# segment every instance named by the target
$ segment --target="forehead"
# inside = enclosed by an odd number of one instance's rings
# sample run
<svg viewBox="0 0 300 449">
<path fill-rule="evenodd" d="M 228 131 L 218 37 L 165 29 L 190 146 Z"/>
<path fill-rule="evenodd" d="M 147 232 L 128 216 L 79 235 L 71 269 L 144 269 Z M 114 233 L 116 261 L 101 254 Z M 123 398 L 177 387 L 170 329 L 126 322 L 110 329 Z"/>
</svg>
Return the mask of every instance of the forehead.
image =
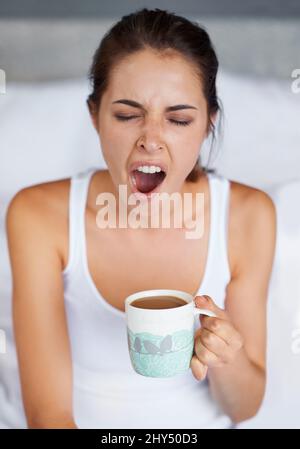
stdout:
<svg viewBox="0 0 300 449">
<path fill-rule="evenodd" d="M 109 97 L 115 100 L 118 98 L 131 98 L 146 103 L 162 103 L 179 100 L 179 102 L 188 101 L 201 105 L 204 101 L 202 90 L 201 81 L 196 72 L 196 67 L 184 57 L 174 53 L 158 54 L 151 50 L 143 50 L 127 57 L 117 64 L 111 73 L 107 93 Z"/>
</svg>

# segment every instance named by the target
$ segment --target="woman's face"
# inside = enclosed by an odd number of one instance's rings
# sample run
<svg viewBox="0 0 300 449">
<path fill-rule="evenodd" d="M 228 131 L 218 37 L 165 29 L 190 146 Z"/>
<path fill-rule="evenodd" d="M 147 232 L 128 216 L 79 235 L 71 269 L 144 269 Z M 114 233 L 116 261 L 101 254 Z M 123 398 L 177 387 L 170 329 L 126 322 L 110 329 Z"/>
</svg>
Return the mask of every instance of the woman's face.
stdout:
<svg viewBox="0 0 300 449">
<path fill-rule="evenodd" d="M 192 169 L 197 160 L 202 143 L 206 136 L 208 120 L 206 100 L 203 95 L 199 78 L 188 61 L 178 55 L 170 54 L 163 57 L 148 49 L 139 52 L 121 61 L 111 74 L 109 85 L 103 95 L 98 112 L 93 118 L 94 126 L 98 132 L 103 155 L 108 167 L 112 181 L 117 191 L 120 184 L 127 185 L 128 195 L 134 191 L 131 165 L 137 162 L 139 166 L 147 162 L 163 166 L 166 176 L 158 188 L 160 192 L 182 192 L 185 188 L 185 179 Z M 173 110 L 166 109 L 178 105 L 186 105 L 185 107 L 179 106 Z"/>
</svg>

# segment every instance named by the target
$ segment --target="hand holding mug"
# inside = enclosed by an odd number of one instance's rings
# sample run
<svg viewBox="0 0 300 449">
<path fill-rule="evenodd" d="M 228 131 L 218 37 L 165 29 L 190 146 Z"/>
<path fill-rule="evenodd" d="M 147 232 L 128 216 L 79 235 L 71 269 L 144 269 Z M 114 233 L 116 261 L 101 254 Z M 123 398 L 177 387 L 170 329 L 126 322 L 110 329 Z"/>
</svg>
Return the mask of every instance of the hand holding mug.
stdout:
<svg viewBox="0 0 300 449">
<path fill-rule="evenodd" d="M 243 339 L 241 335 L 235 328 L 231 322 L 229 317 L 225 310 L 218 307 L 208 295 L 196 296 L 194 300 L 197 307 L 208 309 L 217 316 L 213 317 L 204 315 L 200 316 L 201 327 L 195 332 L 194 351 L 195 353 L 191 360 L 191 369 L 194 376 L 197 380 L 203 380 L 206 376 L 208 367 L 220 367 L 233 362 L 243 345 Z"/>
</svg>

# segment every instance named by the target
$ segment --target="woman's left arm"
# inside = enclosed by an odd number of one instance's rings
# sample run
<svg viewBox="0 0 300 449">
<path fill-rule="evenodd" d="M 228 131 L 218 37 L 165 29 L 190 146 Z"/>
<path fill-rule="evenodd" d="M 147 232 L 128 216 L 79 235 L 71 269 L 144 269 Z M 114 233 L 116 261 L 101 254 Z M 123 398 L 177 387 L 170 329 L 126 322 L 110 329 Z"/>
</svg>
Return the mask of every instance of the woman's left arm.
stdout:
<svg viewBox="0 0 300 449">
<path fill-rule="evenodd" d="M 264 396 L 266 371 L 266 311 L 269 282 L 273 264 L 276 238 L 276 212 L 274 204 L 268 195 L 261 191 L 252 188 L 242 205 L 243 209 L 237 224 L 233 225 L 232 246 L 236 255 L 236 265 L 226 291 L 225 310 L 221 309 L 214 304 L 213 298 L 206 296 L 199 296 L 195 298 L 197 306 L 211 309 L 216 313 L 217 318 L 201 316 L 201 327 L 197 332 L 195 338 L 195 353 L 191 361 L 191 368 L 194 376 L 199 380 L 203 380 L 207 374 L 211 391 L 213 396 L 223 409 L 231 418 L 236 423 L 253 417 L 257 412 Z"/>
</svg>

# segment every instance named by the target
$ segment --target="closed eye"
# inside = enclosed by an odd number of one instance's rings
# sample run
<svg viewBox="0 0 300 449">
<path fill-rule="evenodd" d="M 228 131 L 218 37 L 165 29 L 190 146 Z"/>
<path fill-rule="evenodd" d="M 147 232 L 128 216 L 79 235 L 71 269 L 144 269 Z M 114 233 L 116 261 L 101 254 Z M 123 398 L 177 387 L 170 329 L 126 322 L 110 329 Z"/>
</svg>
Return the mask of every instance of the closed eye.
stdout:
<svg viewBox="0 0 300 449">
<path fill-rule="evenodd" d="M 192 122 L 190 121 L 178 121 L 173 119 L 169 119 L 170 122 L 178 126 L 187 126 Z M 116 119 L 120 121 L 128 121 L 135 118 L 138 118 L 138 116 L 127 116 L 115 115 Z"/>
<path fill-rule="evenodd" d="M 192 122 L 190 121 L 178 121 L 171 119 L 170 118 L 170 122 L 175 124 L 179 126 L 187 126 Z"/>
</svg>

